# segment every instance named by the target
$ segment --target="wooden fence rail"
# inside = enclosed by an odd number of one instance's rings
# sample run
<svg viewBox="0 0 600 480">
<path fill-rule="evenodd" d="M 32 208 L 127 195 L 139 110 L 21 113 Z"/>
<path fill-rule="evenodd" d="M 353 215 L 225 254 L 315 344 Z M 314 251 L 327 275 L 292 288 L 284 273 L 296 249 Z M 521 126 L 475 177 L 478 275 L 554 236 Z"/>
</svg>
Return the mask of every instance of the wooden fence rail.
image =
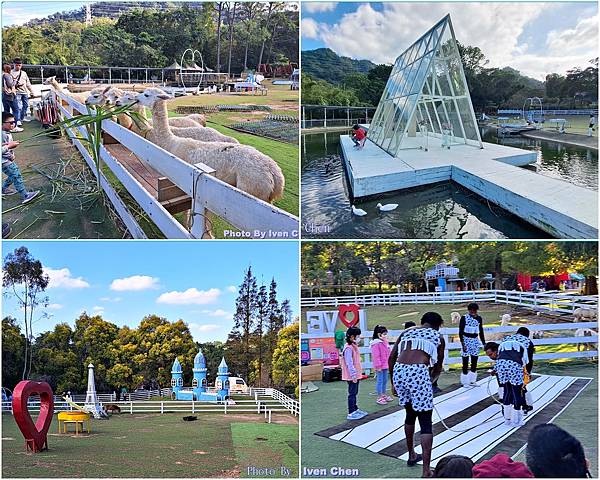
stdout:
<svg viewBox="0 0 600 480">
<path fill-rule="evenodd" d="M 102 122 L 103 132 L 134 155 L 144 164 L 168 179 L 186 195 L 190 197 L 192 214 L 190 231 L 186 230 L 154 195 L 145 188 L 113 153 L 113 149 L 103 145 L 100 150 L 100 158 L 115 175 L 146 214 L 167 238 L 203 238 L 207 233 L 205 219 L 209 211 L 225 220 L 237 229 L 248 233 L 251 239 L 263 234 L 263 238 L 298 238 L 299 218 L 225 183 L 213 176 L 214 169 L 202 164 L 191 165 L 109 119 Z M 134 238 L 146 238 L 145 234 L 127 207 L 101 171 L 100 184 L 118 214 Z M 87 113 L 86 107 L 64 93 L 56 91 L 61 118 L 71 118 L 78 113 Z M 86 128 L 66 129 L 70 139 L 82 155 L 96 176 L 97 170 L 91 155 L 80 139 L 88 139 Z"/>
<path fill-rule="evenodd" d="M 598 296 L 582 296 L 557 292 L 539 293 L 504 290 L 485 290 L 479 291 L 400 293 L 365 295 L 356 295 L 332 297 L 301 298 L 301 307 L 338 306 L 344 304 L 351 304 L 355 303 L 362 306 L 417 304 L 423 303 L 430 304 L 450 304 L 463 303 L 471 301 L 484 302 L 492 302 L 513 305 L 551 313 L 562 313 L 567 314 L 572 313 L 578 308 L 598 309 Z"/>
</svg>

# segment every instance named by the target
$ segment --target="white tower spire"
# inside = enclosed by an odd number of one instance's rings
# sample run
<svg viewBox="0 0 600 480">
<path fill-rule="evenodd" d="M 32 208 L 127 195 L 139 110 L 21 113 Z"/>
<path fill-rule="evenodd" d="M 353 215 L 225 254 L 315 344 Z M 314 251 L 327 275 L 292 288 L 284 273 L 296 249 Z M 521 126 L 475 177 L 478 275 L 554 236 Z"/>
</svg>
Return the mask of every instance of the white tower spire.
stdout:
<svg viewBox="0 0 600 480">
<path fill-rule="evenodd" d="M 85 404 L 85 408 L 89 413 L 93 414 L 94 418 L 101 418 L 106 416 L 106 414 L 101 407 L 99 403 L 97 395 L 95 386 L 94 373 L 94 366 L 91 362 L 88 366 L 88 381 L 86 397 Z"/>
</svg>

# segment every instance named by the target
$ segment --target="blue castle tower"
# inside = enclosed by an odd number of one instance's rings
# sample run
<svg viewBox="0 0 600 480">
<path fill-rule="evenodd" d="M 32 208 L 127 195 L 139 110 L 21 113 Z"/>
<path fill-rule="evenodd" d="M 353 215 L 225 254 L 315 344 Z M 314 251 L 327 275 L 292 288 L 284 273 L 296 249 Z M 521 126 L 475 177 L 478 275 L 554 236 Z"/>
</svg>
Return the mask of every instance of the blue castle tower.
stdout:
<svg viewBox="0 0 600 480">
<path fill-rule="evenodd" d="M 228 367 L 223 356 L 221 363 L 218 368 L 217 377 L 215 385 L 217 392 L 217 394 L 222 401 L 229 395 L 229 376 Z"/>
<path fill-rule="evenodd" d="M 176 357 L 171 371 L 172 375 L 171 383 L 173 394 L 176 400 L 199 401 L 215 402 L 224 401 L 229 395 L 229 374 L 227 365 L 223 357 L 218 369 L 217 378 L 214 388 L 209 388 L 207 384 L 207 374 L 206 361 L 203 354 L 200 350 L 194 358 L 193 379 L 191 388 L 183 386 L 183 375 L 181 363 Z"/>
<path fill-rule="evenodd" d="M 183 376 L 182 367 L 177 357 L 172 367 L 172 372 L 171 370 L 172 376 L 171 383 L 172 391 L 176 398 L 179 393 L 183 387 Z"/>
<path fill-rule="evenodd" d="M 207 391 L 207 371 L 205 359 L 203 354 L 200 350 L 194 358 L 193 377 L 192 387 L 196 398 L 200 398 L 201 395 Z"/>
</svg>

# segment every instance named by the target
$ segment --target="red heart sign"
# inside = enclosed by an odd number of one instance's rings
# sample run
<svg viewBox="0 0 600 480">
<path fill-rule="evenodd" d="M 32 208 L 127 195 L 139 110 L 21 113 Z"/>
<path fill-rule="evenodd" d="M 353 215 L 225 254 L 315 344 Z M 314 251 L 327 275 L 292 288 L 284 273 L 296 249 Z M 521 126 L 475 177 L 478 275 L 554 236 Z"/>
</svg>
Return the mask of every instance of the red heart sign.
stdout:
<svg viewBox="0 0 600 480">
<path fill-rule="evenodd" d="M 30 449 L 34 452 L 38 452 L 48 448 L 47 443 L 47 433 L 49 429 L 53 418 L 54 408 L 53 392 L 48 383 L 43 382 L 25 381 L 20 381 L 14 389 L 12 404 L 14 418 L 18 426 L 26 440 L 26 448 Z M 28 398 L 34 394 L 40 395 L 40 411 L 36 423 L 34 424 L 28 409 Z"/>
<path fill-rule="evenodd" d="M 349 328 L 359 323 L 359 305 L 355 304 L 350 305 L 340 305 L 338 308 L 338 312 L 340 320 L 345 326 Z M 350 312 L 353 314 L 352 320 L 348 320 L 345 315 Z"/>
</svg>

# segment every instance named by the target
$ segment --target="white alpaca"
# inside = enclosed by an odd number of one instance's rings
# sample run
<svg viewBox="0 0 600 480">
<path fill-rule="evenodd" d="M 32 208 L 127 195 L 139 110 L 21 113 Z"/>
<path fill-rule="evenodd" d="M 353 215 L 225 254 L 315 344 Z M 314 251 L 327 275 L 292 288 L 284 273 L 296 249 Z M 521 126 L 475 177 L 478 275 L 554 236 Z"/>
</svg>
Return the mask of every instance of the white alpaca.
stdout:
<svg viewBox="0 0 600 480">
<path fill-rule="evenodd" d="M 197 123 L 192 121 L 194 127 L 180 127 L 176 126 L 179 122 L 173 121 L 179 119 L 169 117 L 168 123 L 172 133 L 177 137 L 186 138 L 190 138 L 206 142 L 219 142 L 239 144 L 237 139 L 224 135 L 216 130 L 209 127 L 202 127 Z M 125 127 L 131 129 L 139 134 L 144 135 L 145 131 L 152 128 L 152 121 L 147 119 L 144 106 L 139 103 L 136 94 L 132 92 L 126 92 L 118 98 L 113 100 L 115 104 L 119 106 L 126 105 L 133 105 L 133 110 L 142 115 L 144 125 L 138 125 L 129 117 L 130 123 Z"/>
<path fill-rule="evenodd" d="M 575 309 L 573 314 L 574 318 L 574 321 L 586 321 L 595 319 L 597 315 L 597 313 L 596 309 L 584 308 L 578 308 L 576 309 Z"/>
<path fill-rule="evenodd" d="M 451 323 L 454 324 L 458 324 L 460 320 L 461 316 L 460 313 L 456 312 L 451 312 L 450 316 L 451 318 Z"/>
<path fill-rule="evenodd" d="M 219 142 L 205 142 L 189 138 L 177 137 L 172 133 L 167 121 L 168 115 L 166 101 L 171 98 L 161 90 L 156 88 L 148 88 L 137 96 L 139 103 L 152 108 L 153 118 L 153 128 L 147 132 L 146 138 L 190 164 L 203 163 L 215 169 L 215 176 L 223 181 L 267 202 L 272 202 L 282 196 L 285 182 L 283 174 L 279 166 L 269 157 L 252 147 L 244 145 Z"/>
<path fill-rule="evenodd" d="M 74 93 L 67 90 L 57 81 L 55 76 L 52 76 L 45 79 L 43 83 L 47 85 L 50 85 L 57 91 L 67 95 L 72 98 L 81 103 L 85 103 L 91 93 L 94 92 L 96 93 L 104 90 L 104 87 L 97 87 L 89 92 L 82 92 Z"/>
<path fill-rule="evenodd" d="M 503 314 L 501 317 L 501 326 L 506 326 L 510 325 L 511 317 L 511 315 L 509 314 Z"/>
<path fill-rule="evenodd" d="M 580 328 L 575 331 L 575 337 L 597 336 L 597 332 L 591 329 L 587 328 Z M 584 351 L 591 351 L 597 349 L 597 344 L 592 342 L 588 343 L 577 343 L 577 351 L 583 350 Z"/>
</svg>

